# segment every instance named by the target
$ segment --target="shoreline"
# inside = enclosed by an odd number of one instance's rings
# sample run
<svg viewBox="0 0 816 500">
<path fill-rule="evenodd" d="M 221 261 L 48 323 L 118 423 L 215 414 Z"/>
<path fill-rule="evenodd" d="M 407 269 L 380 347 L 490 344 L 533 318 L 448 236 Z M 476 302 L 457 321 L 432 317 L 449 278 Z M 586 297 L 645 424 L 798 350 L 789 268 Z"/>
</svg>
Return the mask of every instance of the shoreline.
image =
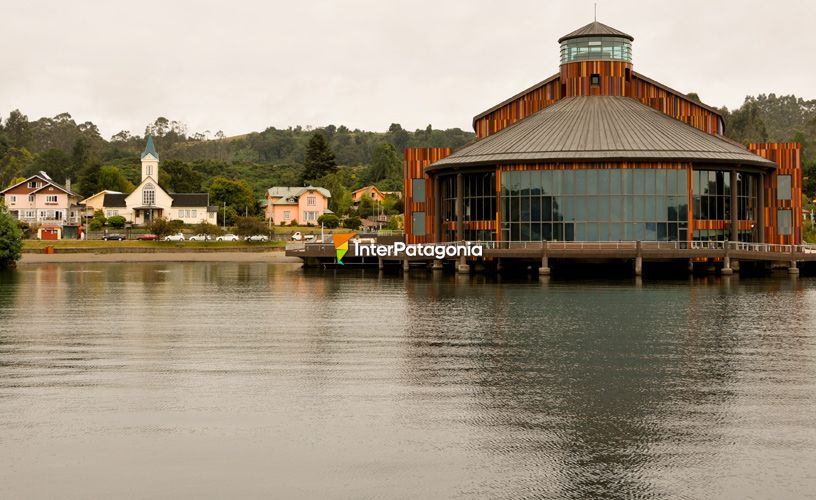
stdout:
<svg viewBox="0 0 816 500">
<path fill-rule="evenodd" d="M 23 253 L 21 259 L 17 262 L 17 266 L 59 263 L 124 263 L 147 262 L 244 262 L 276 264 L 298 264 L 303 262 L 299 257 L 287 257 L 282 250 L 261 252 L 234 251 L 195 252 L 165 251 L 160 250 L 149 252 L 60 252 L 51 254 L 41 253 Z"/>
</svg>

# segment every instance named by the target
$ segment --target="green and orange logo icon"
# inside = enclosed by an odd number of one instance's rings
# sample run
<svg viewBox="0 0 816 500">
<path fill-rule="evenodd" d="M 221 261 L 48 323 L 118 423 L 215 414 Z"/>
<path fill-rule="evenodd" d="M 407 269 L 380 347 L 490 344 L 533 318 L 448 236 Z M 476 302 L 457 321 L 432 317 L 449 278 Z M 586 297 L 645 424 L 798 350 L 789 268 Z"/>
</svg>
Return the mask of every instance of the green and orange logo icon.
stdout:
<svg viewBox="0 0 816 500">
<path fill-rule="evenodd" d="M 336 249 L 336 253 L 337 263 L 344 266 L 342 259 L 347 252 L 349 247 L 349 240 L 357 234 L 355 233 L 344 233 L 340 234 L 334 234 L 333 239 L 334 245 Z"/>
</svg>

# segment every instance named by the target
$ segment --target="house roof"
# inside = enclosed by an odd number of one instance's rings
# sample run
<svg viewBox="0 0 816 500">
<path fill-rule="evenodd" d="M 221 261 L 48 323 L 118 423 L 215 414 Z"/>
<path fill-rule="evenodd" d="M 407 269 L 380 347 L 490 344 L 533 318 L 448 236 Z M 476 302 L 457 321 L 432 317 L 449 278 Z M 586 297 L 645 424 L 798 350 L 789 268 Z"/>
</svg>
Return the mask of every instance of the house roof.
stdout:
<svg viewBox="0 0 816 500">
<path fill-rule="evenodd" d="M 297 198 L 308 191 L 317 191 L 327 198 L 331 197 L 330 191 L 324 188 L 312 186 L 300 187 L 295 187 L 275 186 L 267 190 L 267 195 L 270 197 L 279 197 L 281 199 L 272 203 L 273 204 L 289 204 L 296 203 Z"/>
<path fill-rule="evenodd" d="M 378 189 L 375 185 L 368 185 L 353 191 L 352 195 L 356 194 L 356 193 L 368 190 L 373 190 L 378 192 L 382 195 L 384 193 Z"/>
<path fill-rule="evenodd" d="M 45 184 L 41 187 L 33 190 L 28 194 L 34 193 L 50 185 L 55 187 L 72 196 L 78 196 L 77 194 L 61 185 L 60 185 L 55 182 L 43 172 L 39 174 L 33 175 L 20 182 L 8 187 L 0 192 L 1 195 L 8 191 L 28 182 L 33 179 L 38 179 Z"/>
<path fill-rule="evenodd" d="M 169 193 L 173 200 L 171 206 L 174 207 L 205 207 L 209 205 L 209 197 L 208 193 Z"/>
<path fill-rule="evenodd" d="M 142 160 L 149 154 L 153 156 L 157 159 L 159 159 L 159 155 L 155 148 L 153 140 L 152 135 L 148 135 L 145 149 L 141 156 Z"/>
<path fill-rule="evenodd" d="M 724 138 L 706 133 L 660 112 L 628 97 L 592 96 L 565 98 L 550 106 L 529 116 L 498 132 L 460 149 L 449 156 L 429 166 L 428 170 L 465 165 L 511 163 L 530 161 L 684 161 L 719 163 L 737 163 L 775 169 L 775 164 Z"/>
<path fill-rule="evenodd" d="M 570 33 L 559 38 L 558 43 L 561 43 L 567 40 L 583 37 L 594 36 L 606 36 L 626 38 L 633 42 L 634 37 L 616 29 L 599 22 L 594 21 Z"/>
<path fill-rule="evenodd" d="M 128 195 L 123 193 L 115 192 L 106 192 L 104 193 L 103 206 L 107 208 L 126 208 L 126 204 L 125 200 Z"/>
</svg>

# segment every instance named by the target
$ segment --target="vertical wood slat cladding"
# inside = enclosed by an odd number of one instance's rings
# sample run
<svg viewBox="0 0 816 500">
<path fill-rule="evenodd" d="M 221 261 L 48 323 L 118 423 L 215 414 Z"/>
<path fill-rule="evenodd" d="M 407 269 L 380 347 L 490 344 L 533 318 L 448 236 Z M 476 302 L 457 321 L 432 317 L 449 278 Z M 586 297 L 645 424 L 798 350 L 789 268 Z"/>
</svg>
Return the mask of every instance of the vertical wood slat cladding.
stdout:
<svg viewBox="0 0 816 500">
<path fill-rule="evenodd" d="M 646 80 L 636 73 L 633 73 L 627 96 L 631 97 L 650 107 L 700 130 L 716 136 L 722 132 L 719 126 L 720 118 L 716 113 L 690 100 L 686 96 Z"/>
<path fill-rule="evenodd" d="M 433 242 L 435 228 L 434 224 L 435 196 L 432 179 L 425 174 L 425 167 L 448 156 L 454 151 L 450 148 L 405 148 L 404 153 L 404 230 L 406 243 L 411 244 Z M 413 212 L 425 212 L 425 235 L 414 235 L 412 226 Z M 413 202 L 413 179 L 425 179 L 425 202 Z"/>
<path fill-rule="evenodd" d="M 800 143 L 750 143 L 747 148 L 752 152 L 777 164 L 777 170 L 766 177 L 764 192 L 766 202 L 764 215 L 765 225 L 765 241 L 769 243 L 784 244 L 800 244 L 802 228 L 802 186 L 801 147 Z M 792 235 L 778 235 L 777 209 L 791 210 L 792 230 Z M 778 179 L 778 175 L 791 175 L 791 200 L 777 200 Z"/>
<path fill-rule="evenodd" d="M 560 74 L 560 80 L 565 91 L 563 97 L 600 95 L 605 96 L 623 96 L 628 95 L 626 78 L 627 68 L 631 73 L 632 63 L 621 61 L 580 61 L 561 65 Z M 599 75 L 600 81 L 599 85 L 591 86 L 591 77 L 594 73 Z"/>
<path fill-rule="evenodd" d="M 662 112 L 698 129 L 713 135 L 721 134 L 720 117 L 714 112 L 690 100 L 684 95 L 650 81 L 632 71 L 630 81 L 626 82 L 626 69 L 631 69 L 631 64 L 619 61 L 583 61 L 563 65 L 560 77 L 546 82 L 480 118 L 474 121 L 474 130 L 479 140 L 497 132 L 522 119 L 555 103 L 563 97 L 581 95 L 618 95 L 631 97 L 652 108 Z M 589 85 L 592 73 L 601 75 L 601 84 L 598 88 Z"/>
<path fill-rule="evenodd" d="M 555 79 L 538 87 L 531 89 L 526 93 L 474 122 L 474 129 L 478 138 L 482 138 L 497 132 L 518 121 L 557 102 L 562 97 L 559 78 Z"/>
</svg>

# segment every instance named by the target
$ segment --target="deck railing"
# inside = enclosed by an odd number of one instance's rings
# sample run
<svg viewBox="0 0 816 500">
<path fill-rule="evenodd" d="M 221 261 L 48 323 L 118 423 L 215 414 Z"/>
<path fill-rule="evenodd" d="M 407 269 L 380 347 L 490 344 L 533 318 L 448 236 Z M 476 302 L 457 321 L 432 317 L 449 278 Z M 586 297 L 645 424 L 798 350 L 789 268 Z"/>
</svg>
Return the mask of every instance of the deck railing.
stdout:
<svg viewBox="0 0 816 500">
<path fill-rule="evenodd" d="M 485 250 L 533 250 L 544 251 L 544 249 L 564 251 L 573 250 L 626 250 L 633 251 L 637 250 L 638 242 L 631 241 L 458 241 L 436 243 L 437 245 L 452 246 L 480 246 Z M 816 245 L 803 244 L 799 245 L 787 245 L 760 243 L 713 241 L 641 241 L 640 246 L 641 250 L 704 250 L 756 252 L 781 254 L 798 253 L 816 253 Z M 336 250 L 332 243 L 315 243 L 291 242 L 286 244 L 286 251 L 295 252 Z"/>
</svg>

